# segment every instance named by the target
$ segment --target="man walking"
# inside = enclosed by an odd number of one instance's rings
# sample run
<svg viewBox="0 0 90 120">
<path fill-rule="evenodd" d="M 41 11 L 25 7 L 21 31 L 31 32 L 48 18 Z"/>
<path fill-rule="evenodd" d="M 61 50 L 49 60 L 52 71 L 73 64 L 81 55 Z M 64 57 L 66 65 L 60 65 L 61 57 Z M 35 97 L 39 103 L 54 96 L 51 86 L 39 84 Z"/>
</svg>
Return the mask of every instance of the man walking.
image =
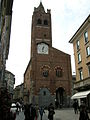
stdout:
<svg viewBox="0 0 90 120">
<path fill-rule="evenodd" d="M 76 99 L 73 104 L 73 106 L 75 114 L 78 114 L 78 110 L 79 106 L 78 105 L 78 101 Z"/>
<path fill-rule="evenodd" d="M 52 103 L 51 102 L 48 108 L 48 118 L 49 120 L 53 120 L 53 115 L 55 114 L 54 107 Z"/>
<path fill-rule="evenodd" d="M 42 107 L 40 107 L 39 111 L 41 118 L 41 120 L 42 120 L 43 114 L 44 112 L 45 114 L 44 108 Z"/>
</svg>

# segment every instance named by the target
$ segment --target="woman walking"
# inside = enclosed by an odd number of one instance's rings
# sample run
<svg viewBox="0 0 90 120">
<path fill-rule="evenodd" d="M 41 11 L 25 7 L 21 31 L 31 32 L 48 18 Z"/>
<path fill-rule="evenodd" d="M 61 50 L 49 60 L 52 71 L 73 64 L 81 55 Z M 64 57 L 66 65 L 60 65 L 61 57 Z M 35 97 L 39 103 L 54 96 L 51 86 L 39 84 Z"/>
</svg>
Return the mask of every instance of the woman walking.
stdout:
<svg viewBox="0 0 90 120">
<path fill-rule="evenodd" d="M 49 120 L 53 120 L 53 116 L 55 113 L 53 104 L 51 103 L 48 108 L 48 118 Z"/>
</svg>

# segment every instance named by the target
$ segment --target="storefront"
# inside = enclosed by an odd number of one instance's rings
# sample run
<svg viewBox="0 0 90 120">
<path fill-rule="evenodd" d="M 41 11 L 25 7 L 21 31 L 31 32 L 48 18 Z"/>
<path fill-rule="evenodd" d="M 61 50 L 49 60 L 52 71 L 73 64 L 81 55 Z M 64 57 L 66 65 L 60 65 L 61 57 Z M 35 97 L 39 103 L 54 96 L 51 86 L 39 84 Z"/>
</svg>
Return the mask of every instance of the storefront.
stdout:
<svg viewBox="0 0 90 120">
<path fill-rule="evenodd" d="M 79 107 L 81 105 L 81 101 L 83 101 L 85 103 L 89 110 L 90 112 L 90 90 L 86 91 L 84 91 L 75 93 L 71 98 L 72 99 L 77 99 L 78 101 Z"/>
</svg>

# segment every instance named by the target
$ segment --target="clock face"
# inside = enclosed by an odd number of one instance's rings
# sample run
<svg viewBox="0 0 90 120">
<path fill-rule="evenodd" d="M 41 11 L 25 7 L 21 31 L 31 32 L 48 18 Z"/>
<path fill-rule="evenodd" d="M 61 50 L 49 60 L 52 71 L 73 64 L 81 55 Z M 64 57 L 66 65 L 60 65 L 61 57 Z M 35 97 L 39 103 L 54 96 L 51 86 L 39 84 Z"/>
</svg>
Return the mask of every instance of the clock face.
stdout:
<svg viewBox="0 0 90 120">
<path fill-rule="evenodd" d="M 41 43 L 37 45 L 37 52 L 40 54 L 48 54 L 48 45 L 44 43 Z"/>
</svg>

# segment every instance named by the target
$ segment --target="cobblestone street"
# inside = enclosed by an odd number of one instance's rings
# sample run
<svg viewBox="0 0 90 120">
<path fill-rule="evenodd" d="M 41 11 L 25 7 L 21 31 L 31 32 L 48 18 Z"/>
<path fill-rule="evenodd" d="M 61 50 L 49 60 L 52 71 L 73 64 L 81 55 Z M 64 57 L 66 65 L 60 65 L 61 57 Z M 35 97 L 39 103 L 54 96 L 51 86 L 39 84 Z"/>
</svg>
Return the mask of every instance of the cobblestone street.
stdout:
<svg viewBox="0 0 90 120">
<path fill-rule="evenodd" d="M 54 120 L 79 120 L 79 112 L 78 114 L 74 114 L 74 112 L 72 108 L 68 109 L 55 110 Z M 18 114 L 16 120 L 24 120 L 25 118 L 24 117 L 24 113 L 22 112 L 20 112 L 19 115 Z M 48 112 L 49 111 L 45 110 L 45 114 L 43 116 L 43 120 L 48 120 L 48 116 L 47 118 L 48 114 Z M 38 119 L 39 120 L 40 120 L 40 115 Z M 89 115 L 90 117 L 90 114 Z"/>
</svg>

